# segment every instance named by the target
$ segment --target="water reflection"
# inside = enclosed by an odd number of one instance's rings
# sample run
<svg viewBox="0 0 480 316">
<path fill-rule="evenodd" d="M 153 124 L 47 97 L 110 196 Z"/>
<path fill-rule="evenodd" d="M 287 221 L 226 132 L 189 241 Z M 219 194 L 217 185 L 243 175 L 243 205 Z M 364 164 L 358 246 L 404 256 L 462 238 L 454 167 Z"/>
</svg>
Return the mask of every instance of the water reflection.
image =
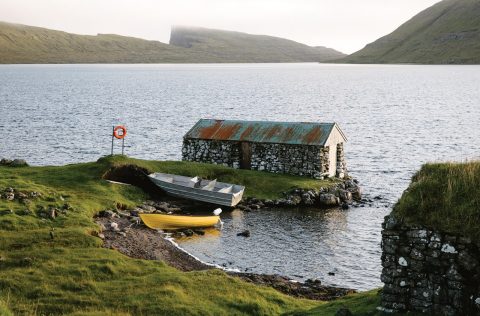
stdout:
<svg viewBox="0 0 480 316">
<path fill-rule="evenodd" d="M 110 151 L 109 133 L 112 125 L 125 122 L 129 130 L 127 154 L 140 158 L 177 160 L 181 158 L 182 137 L 199 118 L 220 118 L 258 120 L 337 122 L 349 139 L 345 150 L 350 173 L 360 180 L 367 198 L 382 196 L 381 200 L 362 208 L 326 211 L 263 210 L 258 212 L 223 214 L 225 228 L 218 237 L 193 238 L 183 241 L 182 246 L 204 260 L 255 272 L 319 278 L 327 283 L 362 289 L 369 289 L 380 285 L 380 223 L 408 184 L 411 176 L 426 161 L 473 159 L 480 151 L 480 131 L 478 127 L 480 91 L 480 66 L 270 64 L 236 65 L 0 65 L 0 154 L 7 157 L 24 158 L 31 164 L 44 165 L 96 160 Z M 248 229 L 253 233 L 250 238 L 236 237 L 237 232 Z M 78 135 L 78 125 L 86 132 Z M 31 133 L 39 129 L 43 133 Z"/>
</svg>

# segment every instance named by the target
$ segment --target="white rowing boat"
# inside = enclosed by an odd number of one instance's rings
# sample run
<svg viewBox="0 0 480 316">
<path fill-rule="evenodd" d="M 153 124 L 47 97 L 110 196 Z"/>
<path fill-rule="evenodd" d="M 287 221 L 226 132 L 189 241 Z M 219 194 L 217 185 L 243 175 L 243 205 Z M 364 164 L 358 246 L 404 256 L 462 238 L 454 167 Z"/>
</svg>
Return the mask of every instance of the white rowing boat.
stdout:
<svg viewBox="0 0 480 316">
<path fill-rule="evenodd" d="M 220 182 L 213 180 L 203 180 L 197 177 L 192 178 L 184 176 L 162 173 L 154 173 L 149 175 L 149 178 L 159 187 L 171 195 L 188 199 L 195 200 L 218 205 L 229 206 L 235 206 L 241 201 L 245 187 L 244 186 Z"/>
</svg>

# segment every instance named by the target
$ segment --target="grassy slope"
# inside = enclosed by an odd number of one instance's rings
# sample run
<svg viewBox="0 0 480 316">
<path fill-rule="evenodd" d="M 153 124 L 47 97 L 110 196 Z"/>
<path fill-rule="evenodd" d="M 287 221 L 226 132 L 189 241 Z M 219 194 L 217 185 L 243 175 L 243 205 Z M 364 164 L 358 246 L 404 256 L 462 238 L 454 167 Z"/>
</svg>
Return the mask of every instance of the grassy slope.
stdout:
<svg viewBox="0 0 480 316">
<path fill-rule="evenodd" d="M 376 311 L 376 307 L 380 305 L 380 297 L 377 290 L 372 290 L 372 291 L 351 295 L 345 298 L 326 303 L 306 311 L 300 311 L 287 313 L 287 315 L 296 316 L 304 315 L 312 316 L 316 315 L 321 316 L 335 316 L 336 312 L 341 308 L 348 308 L 355 316 L 367 316 L 382 315 L 380 312 Z"/>
<path fill-rule="evenodd" d="M 171 33 L 170 44 L 173 45 L 197 50 L 212 60 L 219 60 L 230 59 L 239 62 L 300 62 L 325 61 L 340 58 L 344 56 L 344 54 L 329 48 L 321 47 L 312 47 L 293 41 L 276 37 L 261 35 L 254 35 L 238 32 L 217 30 L 204 28 L 180 27 L 173 27 Z"/>
<path fill-rule="evenodd" d="M 43 28 L 0 22 L 0 63 L 7 63 L 158 63 L 181 62 L 192 60 L 203 61 L 200 57 L 184 49 L 159 42 L 115 35 L 101 34 L 96 36 L 72 34 Z"/>
<path fill-rule="evenodd" d="M 96 36 L 74 34 L 42 28 L 23 25 L 0 22 L 0 63 L 195 63 L 216 62 L 220 63 L 231 62 L 284 62 L 317 61 L 342 57 L 343 55 L 330 49 L 315 48 L 284 39 L 230 32 L 212 31 L 208 34 L 213 38 L 202 37 L 203 43 L 200 49 L 188 48 L 135 38 L 109 34 L 100 34 Z M 219 34 L 230 34 L 232 38 L 225 36 L 220 39 Z M 232 36 L 236 34 L 243 34 L 240 36 Z"/>
<path fill-rule="evenodd" d="M 395 63 L 454 64 L 480 64 L 480 2 L 476 0 L 444 0 L 423 11 L 402 25 L 393 32 L 368 45 L 363 49 L 339 61 L 341 62 L 358 63 Z"/>
<path fill-rule="evenodd" d="M 418 223 L 430 226 L 448 232 L 462 234 L 476 239 L 480 238 L 480 231 L 477 226 L 480 221 L 480 161 L 464 163 L 444 163 L 424 165 L 418 173 L 414 176 L 411 184 L 394 207 L 393 213 L 412 223 Z"/>
<path fill-rule="evenodd" d="M 189 163 L 141 161 L 120 157 L 102 159 L 95 163 L 76 164 L 59 167 L 32 167 L 18 168 L 0 167 L 0 188 L 11 187 L 24 191 L 37 191 L 42 193 L 42 197 L 25 205 L 0 199 L 0 211 L 11 208 L 15 214 L 1 212 L 0 220 L 0 313 L 8 315 L 9 311 L 19 314 L 31 315 L 67 313 L 97 315 L 138 315 L 157 314 L 180 315 L 185 314 L 218 315 L 255 314 L 276 315 L 284 312 L 308 310 L 323 303 L 290 298 L 272 289 L 252 285 L 226 275 L 220 271 L 211 271 L 183 273 L 160 262 L 130 259 L 113 250 L 102 248 L 100 239 L 91 236 L 90 232 L 98 229 L 92 219 L 94 213 L 119 203 L 134 206 L 145 199 L 144 193 L 134 187 L 111 184 L 101 179 L 102 174 L 113 165 L 133 163 L 155 170 L 172 171 L 187 174 L 199 173 L 205 176 L 214 174 L 220 179 L 233 179 L 227 168 Z M 21 215 L 21 211 L 27 208 L 35 210 L 40 206 L 60 206 L 68 202 L 74 209 L 52 220 L 41 219 L 35 215 Z M 55 228 L 55 239 L 50 238 L 50 228 Z M 301 179 L 293 179 L 291 184 L 302 184 Z M 288 183 L 291 179 L 271 176 Z M 237 174 L 246 179 L 250 172 Z"/>
</svg>

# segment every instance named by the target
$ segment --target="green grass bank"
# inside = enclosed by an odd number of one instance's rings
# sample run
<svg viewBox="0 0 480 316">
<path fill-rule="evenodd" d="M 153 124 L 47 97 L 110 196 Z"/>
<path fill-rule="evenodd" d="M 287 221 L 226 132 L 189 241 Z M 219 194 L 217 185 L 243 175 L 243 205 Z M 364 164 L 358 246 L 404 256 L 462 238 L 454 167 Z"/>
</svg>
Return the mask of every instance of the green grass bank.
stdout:
<svg viewBox="0 0 480 316">
<path fill-rule="evenodd" d="M 93 215 L 101 210 L 121 204 L 132 207 L 144 201 L 148 196 L 136 187 L 113 184 L 101 179 L 105 172 L 115 165 L 134 164 L 149 170 L 200 176 L 244 184 L 248 187 L 246 194 L 264 198 L 274 198 L 283 192 L 294 187 L 307 188 L 329 184 L 303 178 L 268 174 L 194 163 L 146 161 L 117 156 L 101 159 L 97 162 L 47 167 L 0 167 L 0 190 L 3 197 L 5 188 L 12 187 L 18 192 L 39 192 L 41 196 L 9 201 L 2 197 L 0 201 L 0 315 L 232 315 L 277 315 L 287 313 L 319 315 L 334 315 L 336 306 L 343 304 L 354 309 L 361 305 L 371 312 L 377 298 L 376 293 L 371 292 L 359 294 L 331 303 L 292 298 L 270 288 L 257 286 L 229 276 L 218 270 L 190 272 L 181 272 L 159 261 L 138 260 L 127 257 L 114 250 L 102 248 L 102 240 L 91 235 L 100 228 L 93 222 Z M 39 217 L 41 211 L 53 207 L 66 210 L 53 219 Z"/>
<path fill-rule="evenodd" d="M 462 163 L 442 163 L 426 164 L 414 176 L 411 184 L 394 207 L 392 214 L 404 219 L 408 223 L 425 225 L 449 233 L 463 235 L 477 240 L 480 236 L 480 231 L 477 226 L 480 221 L 480 161 Z"/>
</svg>

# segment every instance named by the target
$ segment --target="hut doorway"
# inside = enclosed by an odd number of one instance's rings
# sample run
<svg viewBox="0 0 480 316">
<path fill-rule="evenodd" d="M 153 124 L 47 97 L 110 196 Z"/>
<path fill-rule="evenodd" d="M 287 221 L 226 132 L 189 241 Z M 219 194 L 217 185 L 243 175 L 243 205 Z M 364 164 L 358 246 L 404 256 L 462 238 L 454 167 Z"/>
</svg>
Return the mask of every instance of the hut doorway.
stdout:
<svg viewBox="0 0 480 316">
<path fill-rule="evenodd" d="M 251 147 L 251 143 L 247 142 L 241 142 L 240 164 L 240 168 L 243 169 L 251 169 L 251 151 L 252 153 Z"/>
</svg>

